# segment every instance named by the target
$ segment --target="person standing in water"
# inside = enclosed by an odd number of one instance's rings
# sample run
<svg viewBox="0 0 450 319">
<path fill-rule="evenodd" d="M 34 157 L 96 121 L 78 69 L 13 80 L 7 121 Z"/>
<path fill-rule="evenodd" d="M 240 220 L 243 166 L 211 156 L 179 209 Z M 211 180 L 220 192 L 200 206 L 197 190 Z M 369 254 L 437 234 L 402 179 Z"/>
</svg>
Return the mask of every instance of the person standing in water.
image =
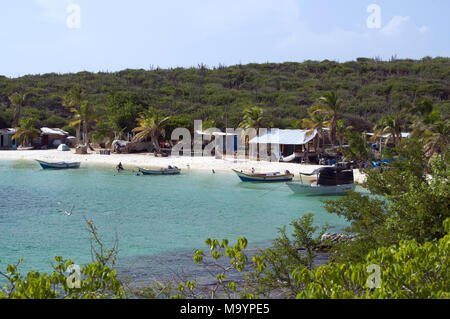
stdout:
<svg viewBox="0 0 450 319">
<path fill-rule="evenodd" d="M 118 174 L 121 170 L 125 170 L 124 169 L 121 162 L 117 165 L 117 170 Z"/>
</svg>

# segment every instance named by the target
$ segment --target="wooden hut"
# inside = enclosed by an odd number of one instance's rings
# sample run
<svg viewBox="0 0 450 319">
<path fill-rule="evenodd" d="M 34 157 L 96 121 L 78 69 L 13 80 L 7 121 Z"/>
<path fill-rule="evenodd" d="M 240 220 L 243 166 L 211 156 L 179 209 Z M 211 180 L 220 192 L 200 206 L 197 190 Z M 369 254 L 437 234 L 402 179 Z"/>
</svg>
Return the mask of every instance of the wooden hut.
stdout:
<svg viewBox="0 0 450 319">
<path fill-rule="evenodd" d="M 11 149 L 15 149 L 17 147 L 16 140 L 13 140 L 12 137 L 17 131 L 16 129 L 12 128 L 6 128 L 4 129 L 0 129 L 0 149 L 7 150 Z"/>
<path fill-rule="evenodd" d="M 56 148 L 61 144 L 65 144 L 66 140 L 69 135 L 69 133 L 62 130 L 63 129 L 55 128 L 50 128 L 45 127 L 41 128 L 41 142 L 42 146 L 44 146 L 48 148 Z"/>
</svg>

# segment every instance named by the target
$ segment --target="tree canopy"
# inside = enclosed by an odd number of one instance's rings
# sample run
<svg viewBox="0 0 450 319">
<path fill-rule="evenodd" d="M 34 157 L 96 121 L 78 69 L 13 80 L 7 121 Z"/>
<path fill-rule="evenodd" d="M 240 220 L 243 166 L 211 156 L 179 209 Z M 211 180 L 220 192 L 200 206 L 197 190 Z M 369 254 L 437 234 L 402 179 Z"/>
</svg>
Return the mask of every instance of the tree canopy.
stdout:
<svg viewBox="0 0 450 319">
<path fill-rule="evenodd" d="M 358 131 L 370 130 L 385 115 L 393 115 L 402 110 L 413 110 L 418 98 L 428 98 L 445 119 L 449 117 L 449 98 L 450 58 L 426 58 L 419 60 L 395 60 L 383 62 L 375 59 L 363 59 L 342 63 L 327 60 L 317 61 L 253 64 L 211 68 L 206 67 L 139 70 L 129 69 L 112 73 L 99 73 L 81 72 L 74 74 L 57 74 L 29 75 L 18 78 L 0 77 L 0 128 L 11 127 L 18 109 L 9 98 L 16 93 L 27 97 L 20 110 L 23 117 L 33 117 L 42 126 L 68 125 L 72 118 L 69 108 L 62 105 L 76 106 L 78 93 L 82 92 L 83 98 L 95 107 L 97 114 L 103 114 L 98 124 L 113 123 L 116 136 L 123 130 L 128 132 L 138 125 L 135 121 L 139 113 L 152 106 L 164 116 L 184 117 L 191 123 L 193 119 L 212 120 L 217 128 L 238 127 L 242 119 L 243 109 L 257 107 L 262 109 L 265 117 L 274 127 L 285 128 L 295 126 L 295 122 L 308 116 L 308 108 L 328 92 L 335 92 L 343 102 L 339 111 L 344 124 L 353 126 Z"/>
</svg>

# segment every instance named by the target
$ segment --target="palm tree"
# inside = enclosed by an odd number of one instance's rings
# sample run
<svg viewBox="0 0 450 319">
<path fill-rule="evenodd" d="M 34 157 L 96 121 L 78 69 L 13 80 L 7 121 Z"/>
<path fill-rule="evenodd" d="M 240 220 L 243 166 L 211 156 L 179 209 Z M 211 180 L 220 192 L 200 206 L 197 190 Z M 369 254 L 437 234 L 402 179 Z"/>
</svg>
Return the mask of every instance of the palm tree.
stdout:
<svg viewBox="0 0 450 319">
<path fill-rule="evenodd" d="M 329 126 L 330 121 L 328 119 L 326 114 L 322 112 L 316 112 L 319 107 L 317 104 L 309 109 L 310 118 L 304 118 L 302 121 L 302 128 L 308 130 L 306 134 L 308 137 L 316 131 L 317 131 L 318 137 L 314 142 L 314 147 L 319 156 L 321 153 L 320 140 L 322 140 L 322 145 L 325 143 L 324 128 Z"/>
<path fill-rule="evenodd" d="M 330 135 L 331 144 L 335 144 L 336 140 L 336 136 L 337 122 L 342 111 L 343 107 L 343 101 L 339 98 L 337 93 L 333 91 L 334 92 L 326 92 L 323 96 L 319 98 L 319 105 L 315 111 L 317 113 L 322 113 L 326 115 L 332 119 L 329 123 Z"/>
<path fill-rule="evenodd" d="M 201 130 L 204 131 L 210 128 L 214 128 L 215 126 L 215 121 L 213 120 L 204 120 L 206 121 L 202 121 L 202 126 Z"/>
<path fill-rule="evenodd" d="M 431 160 L 435 154 L 442 154 L 444 161 L 449 151 L 450 133 L 450 121 L 446 120 L 441 120 L 439 111 L 434 110 L 433 104 L 430 99 L 422 99 L 415 103 L 413 107 L 410 111 L 413 120 L 412 129 L 412 136 L 418 138 L 419 141 L 423 143 L 426 156 Z"/>
<path fill-rule="evenodd" d="M 165 127 L 168 123 L 170 117 L 162 117 L 157 111 L 150 107 L 149 110 L 143 113 L 142 113 L 140 117 L 136 119 L 139 124 L 140 125 L 131 131 L 137 133 L 132 140 L 139 142 L 148 140 L 150 138 L 157 152 L 160 152 L 159 139 L 161 136 L 165 136 Z"/>
<path fill-rule="evenodd" d="M 22 108 L 25 106 L 26 100 L 29 95 L 29 93 L 22 94 L 17 92 L 8 97 L 11 103 L 14 107 L 14 114 L 12 126 L 16 127 L 19 125 Z"/>
<path fill-rule="evenodd" d="M 81 112 L 81 108 L 83 101 L 83 93 L 81 88 L 77 86 L 74 86 L 63 98 L 63 106 L 70 108 L 71 112 L 75 113 L 79 113 Z M 76 136 L 78 143 L 81 141 L 81 121 L 77 124 Z"/>
<path fill-rule="evenodd" d="M 16 132 L 12 137 L 13 140 L 19 139 L 21 142 L 21 146 L 30 146 L 33 138 L 40 136 L 40 131 L 34 127 L 33 119 L 29 118 L 25 118 L 20 121 L 20 126 L 16 128 Z"/>
<path fill-rule="evenodd" d="M 263 128 L 264 122 L 264 116 L 263 118 L 264 113 L 262 109 L 258 107 L 246 107 L 243 112 L 243 120 L 240 122 L 239 127 L 245 130 L 251 128 L 255 129 L 257 135 L 260 128 Z M 245 137 L 245 145 L 248 150 L 249 148 L 249 137 L 247 134 Z M 257 156 L 259 159 L 259 144 L 257 144 Z"/>
<path fill-rule="evenodd" d="M 345 126 L 344 122 L 342 120 L 338 120 L 337 122 L 336 129 L 336 133 L 337 139 L 339 143 L 339 146 L 341 149 L 342 150 L 344 139 L 349 133 L 353 128 L 352 126 Z"/>
<path fill-rule="evenodd" d="M 360 164 L 364 163 L 372 159 L 373 155 L 367 145 L 365 137 L 361 134 L 357 132 L 349 132 L 347 136 L 349 143 L 349 147 L 343 149 L 344 154 L 347 161 L 356 161 Z"/>
<path fill-rule="evenodd" d="M 439 120 L 439 111 L 433 111 L 433 104 L 431 100 L 427 99 L 421 99 L 413 105 L 411 109 L 405 110 L 405 117 L 410 119 L 412 123 L 411 127 L 412 131 L 412 136 L 422 139 L 425 133 L 429 128 L 432 125 Z"/>
<path fill-rule="evenodd" d="M 263 113 L 264 115 L 264 113 L 262 109 L 258 107 L 249 107 L 244 109 L 243 114 L 243 119 L 239 125 L 239 127 L 243 128 L 244 129 L 253 128 L 257 130 L 263 127 L 264 121 Z"/>
<path fill-rule="evenodd" d="M 433 105 L 431 100 L 429 99 L 420 99 L 420 100 L 416 102 L 408 113 L 421 117 L 421 118 L 425 118 L 431 114 L 433 110 Z"/>
<path fill-rule="evenodd" d="M 376 140 L 380 136 L 387 135 L 386 144 L 392 139 L 394 146 L 402 139 L 401 133 L 402 129 L 401 120 L 398 116 L 393 116 L 387 115 L 380 119 L 374 128 L 374 134 L 371 139 Z"/>
<path fill-rule="evenodd" d="M 425 152 L 430 159 L 436 154 L 442 154 L 444 161 L 449 151 L 450 139 L 450 121 L 438 121 L 434 124 L 429 127 L 425 132 L 423 138 Z"/>
<path fill-rule="evenodd" d="M 83 129 L 82 140 L 85 145 L 89 142 L 89 132 L 88 132 L 91 122 L 96 121 L 97 117 L 94 107 L 90 103 L 86 101 L 82 101 L 79 109 L 74 107 L 69 110 L 74 114 L 74 121 L 70 122 L 70 126 L 77 126 L 78 129 Z"/>
</svg>

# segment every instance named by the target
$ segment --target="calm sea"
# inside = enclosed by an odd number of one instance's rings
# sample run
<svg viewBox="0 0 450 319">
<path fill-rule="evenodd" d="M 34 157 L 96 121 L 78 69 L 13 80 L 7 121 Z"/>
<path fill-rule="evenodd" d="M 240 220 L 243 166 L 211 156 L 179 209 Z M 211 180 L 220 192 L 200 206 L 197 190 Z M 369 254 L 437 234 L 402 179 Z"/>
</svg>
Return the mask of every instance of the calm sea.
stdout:
<svg viewBox="0 0 450 319">
<path fill-rule="evenodd" d="M 84 166 L 77 170 L 42 170 L 37 163 L 0 161 L 0 266 L 4 271 L 6 263 L 14 263 L 20 258 L 24 259 L 22 270 L 50 271 L 54 256 L 71 257 L 78 265 L 91 261 L 89 237 L 84 217 L 94 221 L 106 243 L 111 244 L 116 232 L 119 239 L 119 268 L 128 274 L 132 268 L 138 273 L 133 276 L 142 277 L 163 274 L 169 267 L 180 270 L 193 264 L 191 257 L 194 249 L 204 249 L 204 240 L 209 237 L 221 239 L 226 238 L 233 242 L 240 236 L 245 236 L 253 246 L 268 246 L 277 235 L 277 229 L 306 213 L 313 212 L 318 225 L 328 224 L 335 227 L 333 231 L 340 231 L 346 224 L 344 220 L 326 212 L 321 201 L 328 197 L 304 197 L 292 194 L 284 184 L 254 184 L 242 183 L 233 173 L 186 171 L 180 176 L 136 176 L 130 171 L 117 175 L 112 167 Z M 74 206 L 72 215 L 68 216 L 62 212 L 70 209 Z"/>
</svg>

